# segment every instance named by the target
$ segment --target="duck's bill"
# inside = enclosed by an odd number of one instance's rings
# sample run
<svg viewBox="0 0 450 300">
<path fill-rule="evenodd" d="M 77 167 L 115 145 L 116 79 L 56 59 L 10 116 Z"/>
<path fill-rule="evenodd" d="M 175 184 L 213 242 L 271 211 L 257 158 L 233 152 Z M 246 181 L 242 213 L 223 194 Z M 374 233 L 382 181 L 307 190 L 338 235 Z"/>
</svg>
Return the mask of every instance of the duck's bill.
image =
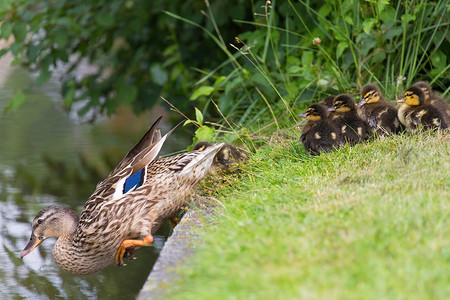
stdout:
<svg viewBox="0 0 450 300">
<path fill-rule="evenodd" d="M 398 99 L 397 102 L 398 103 L 405 103 L 405 102 L 404 98 L 400 98 L 402 99 Z"/>
<path fill-rule="evenodd" d="M 331 111 L 336 111 L 336 108 L 333 106 L 330 107 L 326 110 Z"/>
<path fill-rule="evenodd" d="M 366 102 L 366 101 L 363 97 L 360 102 L 357 104 L 360 106 L 364 105 Z"/>
<path fill-rule="evenodd" d="M 306 117 L 306 113 L 302 113 L 297 115 L 300 117 Z"/>
<path fill-rule="evenodd" d="M 42 243 L 43 239 L 41 239 L 37 237 L 32 233 L 30 239 L 28 243 L 23 250 L 20 256 L 20 258 L 22 258 L 27 255 L 31 252 L 38 246 Z"/>
</svg>

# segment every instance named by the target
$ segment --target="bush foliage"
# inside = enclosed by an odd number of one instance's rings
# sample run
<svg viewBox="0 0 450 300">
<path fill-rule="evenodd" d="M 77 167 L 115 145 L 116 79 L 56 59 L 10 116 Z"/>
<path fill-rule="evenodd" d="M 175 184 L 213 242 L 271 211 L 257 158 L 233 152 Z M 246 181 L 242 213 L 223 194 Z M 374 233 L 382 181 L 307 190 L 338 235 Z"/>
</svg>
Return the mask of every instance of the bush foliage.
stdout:
<svg viewBox="0 0 450 300">
<path fill-rule="evenodd" d="M 13 2 L 2 14 L 1 37 L 6 39 L 13 35 L 15 40 L 2 54 L 11 51 L 22 63 L 40 70 L 38 81 L 45 82 L 49 78 L 54 67 L 60 62 L 69 66 L 63 85 L 64 103 L 68 108 L 76 101 L 88 99 L 84 112 L 95 107 L 112 114 L 121 102 L 139 111 L 150 108 L 163 94 L 172 103 L 182 108 L 191 103 L 201 107 L 207 118 L 216 120 L 225 119 L 238 125 L 261 127 L 265 123 L 277 124 L 281 117 L 291 115 L 293 107 L 303 101 L 310 101 L 329 93 L 353 92 L 369 81 L 378 82 L 392 97 L 416 80 L 429 80 L 437 90 L 447 93 L 450 80 L 449 73 L 450 49 L 449 32 L 449 8 L 446 1 L 388 1 L 384 0 L 318 1 L 246 1 L 242 0 L 205 2 L 198 0 L 188 0 L 178 4 L 160 0 L 150 1 L 117 0 L 107 1 L 81 1 L 21 0 Z M 77 79 L 75 71 L 82 58 L 98 67 L 98 72 Z"/>
</svg>

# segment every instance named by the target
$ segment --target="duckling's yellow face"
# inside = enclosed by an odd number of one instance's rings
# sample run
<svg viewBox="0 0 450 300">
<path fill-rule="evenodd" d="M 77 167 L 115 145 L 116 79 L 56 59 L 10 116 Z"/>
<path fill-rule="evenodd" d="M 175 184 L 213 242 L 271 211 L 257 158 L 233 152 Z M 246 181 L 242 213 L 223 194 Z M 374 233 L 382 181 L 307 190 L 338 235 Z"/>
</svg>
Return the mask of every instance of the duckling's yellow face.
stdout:
<svg viewBox="0 0 450 300">
<path fill-rule="evenodd" d="M 315 121 L 321 120 L 321 117 L 319 113 L 316 109 L 312 108 L 308 108 L 306 111 L 306 117 L 308 120 Z"/>
<path fill-rule="evenodd" d="M 420 105 L 420 100 L 419 96 L 412 91 L 406 91 L 404 94 L 404 101 L 407 105 L 412 106 L 416 106 Z"/>
<path fill-rule="evenodd" d="M 375 103 L 379 101 L 380 100 L 380 96 L 378 92 L 375 90 L 371 90 L 364 95 L 363 94 L 364 103 Z"/>
<path fill-rule="evenodd" d="M 337 100 L 337 101 L 335 100 L 333 104 L 334 108 L 335 106 L 335 111 L 339 113 L 343 113 L 351 111 L 351 109 L 347 104 L 345 101 Z"/>
</svg>

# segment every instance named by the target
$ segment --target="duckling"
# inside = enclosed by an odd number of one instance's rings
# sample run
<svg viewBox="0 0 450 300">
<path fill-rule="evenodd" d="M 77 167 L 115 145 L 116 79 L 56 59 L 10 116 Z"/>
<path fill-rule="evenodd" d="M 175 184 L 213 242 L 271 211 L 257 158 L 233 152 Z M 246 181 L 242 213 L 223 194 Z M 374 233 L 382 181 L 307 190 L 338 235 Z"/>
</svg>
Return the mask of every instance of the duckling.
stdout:
<svg viewBox="0 0 450 300">
<path fill-rule="evenodd" d="M 413 86 L 419 87 L 424 92 L 425 98 L 425 102 L 426 104 L 430 104 L 437 108 L 442 114 L 447 124 L 450 124 L 450 106 L 448 102 L 444 99 L 435 94 L 432 90 L 431 86 L 427 83 L 424 81 L 419 81 L 413 84 Z"/>
<path fill-rule="evenodd" d="M 312 154 L 318 154 L 321 152 L 327 152 L 342 144 L 342 135 L 338 129 L 328 120 L 328 113 L 326 108 L 320 104 L 312 104 L 307 108 L 306 112 L 298 115 L 298 116 L 307 118 L 308 120 L 303 129 L 299 142 L 301 141 L 306 150 Z"/>
<path fill-rule="evenodd" d="M 364 120 L 359 117 L 357 112 L 355 103 L 353 99 L 350 95 L 344 94 L 336 96 L 333 102 L 333 106 L 328 109 L 330 111 L 336 111 L 337 117 L 333 119 L 333 122 L 337 128 L 339 128 L 343 136 L 343 140 L 348 143 L 353 144 L 361 142 L 365 140 L 369 137 L 370 129 Z"/>
<path fill-rule="evenodd" d="M 406 126 L 409 131 L 415 131 L 420 124 L 423 125 L 424 129 L 431 129 L 435 128 L 444 129 L 448 128 L 448 125 L 439 109 L 430 104 L 426 103 L 424 90 L 417 86 L 410 86 L 404 93 L 404 98 L 396 101 L 399 103 L 406 103 L 401 106 L 398 112 L 399 120 Z"/>
<path fill-rule="evenodd" d="M 317 103 L 320 104 L 326 107 L 326 109 L 331 108 L 329 107 L 333 106 L 333 101 L 335 97 L 335 95 L 329 95 L 321 100 L 321 101 Z M 328 113 L 328 117 L 330 120 L 337 116 L 335 111 L 329 111 Z"/>
<path fill-rule="evenodd" d="M 397 108 L 384 99 L 377 84 L 367 84 L 360 89 L 361 100 L 358 105 L 359 105 L 358 115 L 368 124 L 372 132 L 376 132 L 380 135 L 391 134 L 397 134 L 403 131 L 404 129 L 398 118 L 398 112 Z"/>
<path fill-rule="evenodd" d="M 219 169 L 224 172 L 228 173 L 234 171 L 237 164 L 245 162 L 249 159 L 248 153 L 244 150 L 240 148 L 230 144 L 225 144 L 219 151 L 214 158 L 212 166 L 214 167 L 211 169 Z M 204 141 L 202 141 L 195 144 L 192 151 L 197 150 L 202 151 L 207 148 L 211 146 L 211 144 Z"/>
</svg>

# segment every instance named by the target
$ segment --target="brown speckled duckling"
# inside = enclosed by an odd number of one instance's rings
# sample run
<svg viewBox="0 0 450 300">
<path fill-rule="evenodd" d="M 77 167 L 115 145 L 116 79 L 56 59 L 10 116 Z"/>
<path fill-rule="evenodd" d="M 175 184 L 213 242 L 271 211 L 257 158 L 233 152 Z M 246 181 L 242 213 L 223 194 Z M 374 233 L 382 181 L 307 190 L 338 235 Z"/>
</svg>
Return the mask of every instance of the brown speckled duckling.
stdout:
<svg viewBox="0 0 450 300">
<path fill-rule="evenodd" d="M 430 104 L 427 104 L 425 100 L 425 94 L 423 90 L 417 86 L 410 86 L 404 93 L 404 98 L 396 101 L 400 103 L 405 103 L 400 108 L 398 112 L 399 120 L 406 126 L 409 131 L 415 131 L 420 124 L 426 129 L 431 129 L 435 128 L 444 129 L 448 128 L 448 125 L 439 109 Z"/>
<path fill-rule="evenodd" d="M 353 144 L 361 142 L 365 140 L 369 137 L 370 129 L 366 122 L 358 116 L 355 103 L 353 99 L 350 95 L 344 94 L 336 96 L 333 102 L 333 106 L 328 110 L 332 111 L 336 111 L 337 117 L 332 120 L 333 124 L 342 132 L 344 142 L 348 143 Z"/>
<path fill-rule="evenodd" d="M 305 113 L 299 114 L 299 116 L 308 118 L 308 122 L 304 125 L 299 142 L 301 142 L 307 151 L 313 154 L 318 154 L 321 152 L 327 152 L 342 144 L 342 135 L 338 129 L 328 119 L 328 113 L 326 108 L 320 104 L 312 104 L 307 109 Z"/>
<path fill-rule="evenodd" d="M 336 96 L 334 95 L 330 95 L 324 98 L 319 102 L 317 103 L 322 105 L 327 109 L 328 109 L 333 106 L 333 101 Z M 328 119 L 332 119 L 337 116 L 335 111 L 329 111 L 328 114 Z"/>
<path fill-rule="evenodd" d="M 378 86 L 374 84 L 365 84 L 360 91 L 361 100 L 359 106 L 358 114 L 369 126 L 373 132 L 380 135 L 391 134 L 397 134 L 401 132 L 405 129 L 398 119 L 398 111 L 396 107 L 384 99 Z"/>
<path fill-rule="evenodd" d="M 430 85 L 424 81 L 420 81 L 415 83 L 411 86 L 416 86 L 420 88 L 421 88 L 424 93 L 425 99 L 425 104 L 429 104 L 432 105 L 438 109 L 441 113 L 443 117 L 448 125 L 450 124 L 450 106 L 448 102 L 434 93 Z"/>
<path fill-rule="evenodd" d="M 238 147 L 231 144 L 225 144 L 217 153 L 213 161 L 212 167 L 212 171 L 214 171 L 213 168 L 217 168 L 225 172 L 230 172 L 234 170 L 234 168 L 237 164 L 246 162 L 249 158 L 248 152 Z M 210 143 L 203 141 L 194 144 L 193 150 L 199 150 L 201 151 L 213 145 L 210 144 Z"/>
</svg>

